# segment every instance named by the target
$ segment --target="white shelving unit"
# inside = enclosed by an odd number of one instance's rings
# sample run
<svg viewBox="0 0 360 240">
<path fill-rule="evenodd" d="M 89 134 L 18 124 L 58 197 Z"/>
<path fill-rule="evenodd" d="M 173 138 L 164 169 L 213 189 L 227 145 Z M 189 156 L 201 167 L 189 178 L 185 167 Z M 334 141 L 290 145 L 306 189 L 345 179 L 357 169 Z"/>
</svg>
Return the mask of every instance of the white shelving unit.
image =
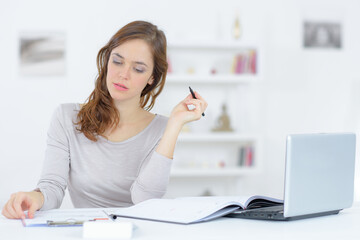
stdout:
<svg viewBox="0 0 360 240">
<path fill-rule="evenodd" d="M 234 142 L 232 143 L 241 142 L 254 142 L 258 141 L 258 137 L 255 135 L 251 135 L 239 134 L 231 132 L 215 132 L 211 133 L 196 134 L 188 133 L 182 133 L 179 135 L 178 142 L 182 143 L 185 142 Z"/>
<path fill-rule="evenodd" d="M 205 42 L 193 41 L 187 41 L 177 42 L 173 41 L 168 44 L 168 49 L 181 49 L 210 50 L 212 51 L 217 50 L 234 50 L 243 49 L 258 48 L 258 45 L 250 42 L 238 41 L 209 41 Z"/>
<path fill-rule="evenodd" d="M 243 167 L 241 168 L 233 168 L 211 169 L 176 169 L 172 170 L 171 175 L 171 176 L 175 178 L 192 177 L 236 177 L 255 174 L 258 170 L 251 167 Z"/>
<path fill-rule="evenodd" d="M 174 158 L 175 160 L 171 174 L 170 185 L 175 182 L 177 185 L 176 189 L 182 188 L 186 189 L 186 184 L 191 184 L 193 189 L 197 183 L 203 182 L 198 193 L 204 192 L 204 189 L 208 189 L 211 179 L 218 183 L 224 179 L 224 184 L 230 185 L 234 182 L 228 180 L 255 174 L 258 172 L 261 166 L 261 138 L 258 133 L 243 133 L 237 129 L 232 132 L 214 132 L 208 129 L 208 131 L 196 132 L 182 132 L 179 136 Z M 172 70 L 167 76 L 166 88 L 174 90 L 179 89 L 184 89 L 190 86 L 197 85 L 194 87 L 204 90 L 205 87 L 211 91 L 221 92 L 223 88 L 229 91 L 236 91 L 240 87 L 245 88 L 255 85 L 260 81 L 259 60 L 259 54 L 260 48 L 252 44 L 229 42 L 190 42 L 174 43 L 169 44 L 168 49 L 169 57 Z M 256 73 L 246 73 L 236 74 L 231 72 L 231 65 L 236 55 L 250 50 L 256 52 Z M 250 165 L 239 165 L 239 157 L 240 149 L 245 146 L 251 146 L 253 150 L 253 163 Z M 234 186 L 228 187 L 223 188 L 234 190 Z M 214 107 L 210 103 L 208 108 Z M 193 181 L 188 179 L 198 179 Z M 213 69 L 217 70 L 214 74 Z"/>
<path fill-rule="evenodd" d="M 188 154 L 184 154 L 188 163 L 181 167 L 174 167 L 171 173 L 172 177 L 237 177 L 256 173 L 259 169 L 260 163 L 255 162 L 250 166 L 239 166 L 239 157 L 240 147 L 245 146 L 252 146 L 252 149 L 256 150 L 254 154 L 257 157 L 260 147 L 260 138 L 255 135 L 238 134 L 234 133 L 218 132 L 212 133 L 204 133 L 200 134 L 188 133 L 181 133 L 178 139 L 178 146 L 182 152 L 185 149 L 193 147 L 192 151 L 188 151 Z M 194 160 L 191 159 L 195 154 L 199 154 L 205 158 L 198 157 Z M 223 166 L 218 165 L 221 161 L 215 159 L 220 159 L 225 157 Z M 217 154 L 211 151 L 220 151 L 220 154 L 216 155 Z"/>
<path fill-rule="evenodd" d="M 182 84 L 192 82 L 190 83 L 201 84 L 250 84 L 256 82 L 258 82 L 258 77 L 251 74 L 236 75 L 232 74 L 212 75 L 194 75 L 168 74 L 167 78 L 167 82 L 171 84 Z"/>
</svg>

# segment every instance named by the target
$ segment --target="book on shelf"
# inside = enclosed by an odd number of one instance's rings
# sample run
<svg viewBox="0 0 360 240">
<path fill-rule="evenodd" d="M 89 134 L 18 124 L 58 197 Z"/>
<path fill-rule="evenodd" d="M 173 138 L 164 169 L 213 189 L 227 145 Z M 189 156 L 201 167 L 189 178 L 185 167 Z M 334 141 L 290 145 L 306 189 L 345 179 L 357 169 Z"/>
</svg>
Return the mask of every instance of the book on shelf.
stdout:
<svg viewBox="0 0 360 240">
<path fill-rule="evenodd" d="M 251 50 L 235 55 L 233 61 L 232 68 L 231 72 L 235 74 L 243 74 L 245 73 L 256 74 L 257 70 L 256 64 L 257 60 L 257 57 L 256 50 Z"/>
<path fill-rule="evenodd" d="M 225 196 L 212 196 L 208 197 L 187 197 L 171 199 L 153 199 L 147 200 L 133 206 L 112 211 L 108 211 L 107 214 L 116 218 L 121 217 L 157 221 L 182 224 L 189 224 L 209 221 L 226 215 L 239 210 L 240 209 L 252 209 L 262 207 L 269 207 L 283 204 L 283 200 L 262 196 L 243 197 Z"/>
<path fill-rule="evenodd" d="M 171 74 L 173 71 L 172 66 L 172 62 L 169 56 L 167 59 L 168 67 L 167 74 Z"/>
<path fill-rule="evenodd" d="M 248 167 L 253 166 L 254 162 L 254 151 L 252 146 L 250 145 L 248 146 L 244 146 L 240 147 L 239 152 L 238 166 L 244 166 Z"/>
</svg>

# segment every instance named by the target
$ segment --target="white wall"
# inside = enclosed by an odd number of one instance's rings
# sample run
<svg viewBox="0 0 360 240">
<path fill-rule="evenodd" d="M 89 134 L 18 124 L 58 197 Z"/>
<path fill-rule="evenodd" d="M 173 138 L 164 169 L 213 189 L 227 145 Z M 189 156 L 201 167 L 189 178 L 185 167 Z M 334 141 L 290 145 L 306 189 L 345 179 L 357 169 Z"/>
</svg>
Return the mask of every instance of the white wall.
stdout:
<svg viewBox="0 0 360 240">
<path fill-rule="evenodd" d="M 243 178 L 241 183 L 243 193 L 250 194 L 260 193 L 281 196 L 283 189 L 284 153 L 285 134 L 299 132 L 360 131 L 359 114 L 360 69 L 358 65 L 360 30 L 358 26 L 360 2 L 355 0 L 312 1 L 278 0 L 269 1 L 263 0 L 252 1 L 226 0 L 213 2 L 207 1 L 169 1 L 161 0 L 145 1 L 84 1 L 48 1 L 44 0 L 20 1 L 8 1 L 0 0 L 0 90 L 0 107 L 1 111 L 0 126 L 0 207 L 4 204 L 11 192 L 33 189 L 40 175 L 44 153 L 47 129 L 52 112 L 60 102 L 83 102 L 91 92 L 96 74 L 95 58 L 98 50 L 102 47 L 115 31 L 128 22 L 137 19 L 149 20 L 165 31 L 169 40 L 225 40 L 236 9 L 243 15 L 244 39 L 258 41 L 263 47 L 261 95 L 262 99 L 260 128 L 264 136 L 264 167 L 262 176 Z M 18 75 L 18 35 L 23 31 L 66 31 L 67 60 L 67 73 L 65 77 L 50 78 L 25 78 Z M 320 19 L 341 21 L 343 25 L 343 48 L 339 50 L 303 50 L 302 45 L 302 23 L 303 19 Z M 217 96 L 206 96 L 211 99 Z"/>
</svg>

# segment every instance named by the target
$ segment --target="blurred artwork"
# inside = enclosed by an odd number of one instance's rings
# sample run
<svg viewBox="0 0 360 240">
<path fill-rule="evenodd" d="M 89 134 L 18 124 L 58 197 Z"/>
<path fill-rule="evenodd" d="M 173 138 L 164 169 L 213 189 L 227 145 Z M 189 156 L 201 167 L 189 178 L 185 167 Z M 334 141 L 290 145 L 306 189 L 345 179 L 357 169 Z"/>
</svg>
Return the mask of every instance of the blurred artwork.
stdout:
<svg viewBox="0 0 360 240">
<path fill-rule="evenodd" d="M 341 49 L 341 23 L 321 22 L 304 22 L 304 48 L 330 48 Z"/>
<path fill-rule="evenodd" d="M 46 32 L 44 33 L 21 33 L 19 41 L 19 52 L 20 56 L 19 63 L 20 64 L 19 69 L 21 75 L 34 77 L 39 76 L 61 76 L 65 75 L 65 33 L 51 32 Z"/>
</svg>

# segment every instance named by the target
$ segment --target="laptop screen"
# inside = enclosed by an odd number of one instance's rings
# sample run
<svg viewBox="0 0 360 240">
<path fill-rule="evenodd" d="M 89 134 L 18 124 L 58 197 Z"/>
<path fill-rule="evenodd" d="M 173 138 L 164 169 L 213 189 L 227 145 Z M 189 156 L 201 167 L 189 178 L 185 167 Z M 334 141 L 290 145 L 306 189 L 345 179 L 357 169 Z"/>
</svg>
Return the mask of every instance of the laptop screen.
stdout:
<svg viewBox="0 0 360 240">
<path fill-rule="evenodd" d="M 296 134 L 287 136 L 286 149 L 286 162 L 285 179 L 284 202 L 284 216 L 289 217 L 335 210 L 340 210 L 351 206 L 353 201 L 354 183 L 356 136 L 352 133 L 329 133 L 325 134 Z"/>
</svg>

